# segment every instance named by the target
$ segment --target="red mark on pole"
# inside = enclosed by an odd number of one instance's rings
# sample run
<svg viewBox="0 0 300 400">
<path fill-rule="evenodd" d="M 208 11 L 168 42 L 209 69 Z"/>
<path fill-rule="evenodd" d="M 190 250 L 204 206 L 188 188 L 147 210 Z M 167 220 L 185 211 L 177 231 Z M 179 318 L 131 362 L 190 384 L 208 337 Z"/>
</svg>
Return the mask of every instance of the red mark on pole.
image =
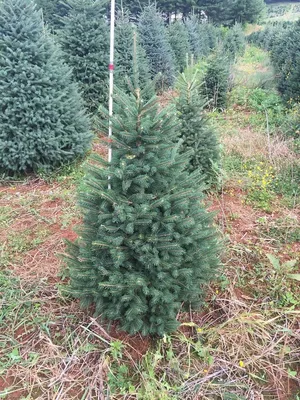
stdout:
<svg viewBox="0 0 300 400">
<path fill-rule="evenodd" d="M 109 64 L 109 70 L 112 71 L 114 70 L 114 64 Z"/>
</svg>

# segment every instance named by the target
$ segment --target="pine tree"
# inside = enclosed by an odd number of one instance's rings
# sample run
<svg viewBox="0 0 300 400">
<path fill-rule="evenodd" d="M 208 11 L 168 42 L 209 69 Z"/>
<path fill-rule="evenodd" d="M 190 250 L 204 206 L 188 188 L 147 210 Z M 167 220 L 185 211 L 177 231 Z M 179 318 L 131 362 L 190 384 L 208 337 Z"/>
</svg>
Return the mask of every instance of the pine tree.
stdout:
<svg viewBox="0 0 300 400">
<path fill-rule="evenodd" d="M 115 74 L 115 82 L 118 87 L 126 91 L 129 90 L 128 80 L 132 82 L 134 75 L 137 82 L 134 84 L 144 89 L 149 84 L 151 79 L 149 67 L 146 55 L 144 50 L 140 44 L 138 36 L 137 37 L 136 27 L 132 24 L 130 22 L 128 14 L 119 14 L 116 20 L 115 35 L 115 63 L 116 67 Z M 154 89 L 151 96 L 151 98 L 154 94 Z"/>
<path fill-rule="evenodd" d="M 43 25 L 41 12 L 36 10 L 33 2 L 26 0 L 7 0 L 0 4 L 0 116 L 0 168 L 8 173 L 34 171 L 41 169 L 49 170 L 85 154 L 91 139 L 88 121 L 82 110 L 82 101 L 78 92 L 76 84 L 71 82 L 71 70 L 64 63 L 59 49 Z"/>
<path fill-rule="evenodd" d="M 222 51 L 218 50 L 208 58 L 208 62 L 206 71 L 203 79 L 204 83 L 201 89 L 201 94 L 211 101 L 210 106 L 213 108 L 222 109 L 226 107 L 229 85 L 230 65 L 227 57 Z"/>
<path fill-rule="evenodd" d="M 169 41 L 175 56 L 176 64 L 176 68 L 181 72 L 186 68 L 187 64 L 187 57 L 190 52 L 190 47 L 188 33 L 185 25 L 180 21 L 176 21 L 170 24 L 168 28 L 168 33 Z"/>
<path fill-rule="evenodd" d="M 140 17 L 139 24 L 138 23 L 141 43 L 146 53 L 148 60 L 152 78 L 156 77 L 157 74 L 161 74 L 157 84 L 158 89 L 161 90 L 170 87 L 174 84 L 175 76 L 175 70 L 174 55 L 172 49 L 168 40 L 166 28 L 163 19 L 154 6 L 146 6 L 144 9 Z"/>
<path fill-rule="evenodd" d="M 109 74 L 108 70 L 109 58 L 109 28 L 104 16 L 103 2 L 96 0 L 69 0 L 70 11 L 67 16 L 63 18 L 63 28 L 60 32 L 60 41 L 63 49 L 66 55 L 66 60 L 73 70 L 73 76 L 80 86 L 87 109 L 92 113 L 96 111 L 100 103 L 106 103 L 108 96 L 108 78 Z"/>
<path fill-rule="evenodd" d="M 156 98 L 146 104 L 140 99 L 138 89 L 135 96 L 117 92 L 115 98 L 116 113 L 112 119 L 113 139 L 113 157 L 110 165 L 98 156 L 94 157 L 85 177 L 85 186 L 80 196 L 80 203 L 84 218 L 79 241 L 69 245 L 69 261 L 72 294 L 80 299 L 83 306 L 96 305 L 96 314 L 107 320 L 119 321 L 120 328 L 130 333 L 155 334 L 161 335 L 175 330 L 178 325 L 176 316 L 183 303 L 196 305 L 202 298 L 202 285 L 214 276 L 218 263 L 218 246 L 211 215 L 205 211 L 202 201 L 203 196 L 200 182 L 203 174 L 198 170 L 190 175 L 185 170 L 189 154 L 178 154 L 178 134 L 175 128 L 177 123 L 173 110 L 165 109 L 159 112 Z"/>
<path fill-rule="evenodd" d="M 177 112 L 180 123 L 180 134 L 182 141 L 181 148 L 183 152 L 191 151 L 190 162 L 188 166 L 189 171 L 200 169 L 201 173 L 206 176 L 207 181 L 211 180 L 214 176 L 212 165 L 217 163 L 219 158 L 219 148 L 216 135 L 214 130 L 210 124 L 205 108 L 207 105 L 207 100 L 200 95 L 199 90 L 199 80 L 196 73 L 189 79 L 183 74 L 178 78 L 179 97 L 176 103 Z"/>
</svg>

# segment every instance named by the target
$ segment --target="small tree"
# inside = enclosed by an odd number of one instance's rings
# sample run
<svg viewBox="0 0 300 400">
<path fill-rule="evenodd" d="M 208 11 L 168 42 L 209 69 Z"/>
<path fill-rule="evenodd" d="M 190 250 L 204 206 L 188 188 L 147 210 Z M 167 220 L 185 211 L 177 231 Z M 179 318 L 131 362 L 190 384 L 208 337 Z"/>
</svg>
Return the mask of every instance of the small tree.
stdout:
<svg viewBox="0 0 300 400">
<path fill-rule="evenodd" d="M 207 99 L 203 98 L 199 93 L 199 83 L 196 72 L 190 80 L 183 74 L 178 78 L 179 97 L 176 103 L 177 112 L 180 123 L 180 135 L 182 139 L 182 143 L 181 148 L 183 152 L 191 152 L 190 162 L 188 165 L 189 172 L 200 168 L 201 173 L 206 176 L 207 181 L 213 179 L 213 171 L 212 164 L 218 163 L 219 155 L 219 147 L 216 135 L 214 130 L 210 124 L 205 108 L 207 105 Z"/>
<path fill-rule="evenodd" d="M 233 62 L 238 55 L 243 55 L 245 51 L 246 42 L 245 39 L 245 35 L 242 28 L 240 24 L 235 24 L 227 33 L 224 39 L 223 44 L 223 48 L 225 52 L 229 55 Z"/>
<path fill-rule="evenodd" d="M 144 8 L 140 18 L 138 26 L 139 30 L 141 43 L 146 53 L 148 60 L 151 73 L 153 78 L 158 74 L 160 74 L 160 79 L 156 82 L 159 90 L 170 87 L 174 84 L 175 76 L 175 70 L 174 55 L 172 49 L 168 40 L 166 28 L 163 19 L 154 6 L 148 6 Z"/>
<path fill-rule="evenodd" d="M 73 76 L 80 86 L 87 109 L 94 114 L 100 103 L 106 103 L 108 96 L 108 78 L 109 74 L 108 70 L 109 58 L 109 30 L 107 22 L 104 18 L 105 12 L 103 6 L 104 3 L 97 0 L 68 0 L 68 4 L 70 8 L 68 15 L 63 18 L 63 28 L 60 32 L 60 41 L 66 56 L 66 60 L 73 70 Z"/>
<path fill-rule="evenodd" d="M 230 65 L 227 57 L 222 51 L 218 50 L 208 58 L 208 62 L 206 71 L 203 79 L 204 83 L 201 88 L 201 94 L 211 101 L 210 106 L 214 108 L 221 109 L 226 107 L 229 85 Z"/>
<path fill-rule="evenodd" d="M 84 217 L 79 241 L 69 245 L 69 261 L 72 293 L 86 306 L 95 303 L 97 313 L 105 319 L 119 321 L 120 327 L 131 334 L 138 332 L 144 334 L 162 334 L 174 331 L 178 325 L 176 317 L 183 303 L 196 305 L 203 298 L 201 285 L 213 277 L 218 265 L 218 247 L 215 230 L 212 226 L 212 216 L 205 211 L 202 201 L 203 196 L 200 183 L 202 175 L 199 169 L 190 175 L 185 171 L 188 154 L 178 155 L 178 134 L 175 128 L 177 122 L 172 109 L 158 110 L 157 100 L 146 104 L 140 100 L 138 89 L 135 95 L 116 94 L 116 113 L 112 119 L 113 131 L 113 157 L 110 165 L 98 156 L 94 157 L 85 177 L 85 187 L 80 196 L 80 203 Z M 108 176 L 110 185 L 108 189 Z"/>
<path fill-rule="evenodd" d="M 176 67 L 181 73 L 186 68 L 187 64 L 187 57 L 190 52 L 190 47 L 188 33 L 186 27 L 183 23 L 179 21 L 174 21 L 176 22 L 170 24 L 168 28 L 168 33 L 169 41 L 173 50 L 175 57 L 176 63 Z"/>
<path fill-rule="evenodd" d="M 36 10 L 33 2 L 26 0 L 7 0 L 0 4 L 0 107 L 0 168 L 8 173 L 34 171 L 41 169 L 48 170 L 70 161 L 79 156 L 83 156 L 89 146 L 91 138 L 88 121 L 82 110 L 83 106 L 76 84 L 71 82 L 71 72 L 68 66 L 64 64 L 58 47 L 54 42 L 43 25 L 41 12 Z"/>
<path fill-rule="evenodd" d="M 149 67 L 145 52 L 141 45 L 136 31 L 136 27 L 131 23 L 127 14 L 120 14 L 116 20 L 115 35 L 115 63 L 116 67 L 115 74 L 115 82 L 118 87 L 126 91 L 129 90 L 128 80 L 131 81 L 135 79 L 135 85 L 144 88 L 150 83 L 151 79 Z M 152 95 L 155 94 L 153 89 Z"/>
</svg>

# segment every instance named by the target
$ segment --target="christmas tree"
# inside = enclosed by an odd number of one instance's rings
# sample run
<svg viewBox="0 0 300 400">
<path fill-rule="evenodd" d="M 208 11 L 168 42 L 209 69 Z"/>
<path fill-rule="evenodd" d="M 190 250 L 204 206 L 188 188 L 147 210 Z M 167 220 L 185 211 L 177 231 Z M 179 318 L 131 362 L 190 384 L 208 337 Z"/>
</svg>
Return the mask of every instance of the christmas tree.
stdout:
<svg viewBox="0 0 300 400">
<path fill-rule="evenodd" d="M 140 17 L 138 26 L 139 30 L 141 43 L 146 53 L 148 60 L 151 73 L 153 78 L 160 73 L 160 77 L 157 81 L 157 88 L 160 90 L 170 87 L 174 84 L 175 76 L 175 70 L 174 55 L 170 44 L 168 40 L 167 31 L 162 18 L 154 6 L 146 6 L 144 9 Z"/>
<path fill-rule="evenodd" d="M 108 86 L 108 78 L 109 74 L 108 70 L 109 58 L 109 30 L 108 25 L 105 19 L 105 10 L 102 2 L 95 0 L 68 0 L 70 8 L 68 15 L 63 18 L 63 28 L 60 32 L 60 41 L 63 49 L 66 55 L 66 60 L 73 70 L 73 76 L 80 86 L 87 109 L 92 113 L 96 111 L 100 103 L 104 104 L 107 100 Z"/>
<path fill-rule="evenodd" d="M 245 35 L 243 31 L 242 26 L 238 24 L 235 24 L 227 33 L 224 39 L 223 44 L 223 48 L 225 52 L 229 55 L 233 62 L 238 55 L 243 55 L 245 51 L 246 40 L 245 39 Z"/>
<path fill-rule="evenodd" d="M 215 230 L 212 225 L 212 215 L 205 210 L 201 185 L 202 175 L 199 169 L 190 174 L 186 170 L 186 165 L 189 161 L 189 154 L 179 154 L 178 135 L 175 127 L 177 123 L 173 109 L 158 110 L 157 100 L 153 98 L 150 102 L 144 103 L 138 89 L 135 94 L 127 95 L 119 91 L 115 97 L 116 113 L 112 119 L 113 141 L 113 155 L 111 164 L 95 155 L 88 169 L 80 199 L 80 205 L 83 212 L 83 223 L 78 241 L 69 245 L 69 262 L 72 294 L 80 299 L 83 306 L 96 305 L 96 314 L 107 320 L 119 321 L 120 327 L 131 334 L 138 332 L 144 334 L 162 334 L 174 331 L 178 325 L 176 317 L 183 303 L 195 305 L 203 298 L 202 285 L 213 277 L 218 265 L 218 243 Z"/>
<path fill-rule="evenodd" d="M 43 170 L 50 170 L 85 154 L 91 139 L 88 120 L 83 111 L 83 105 L 76 85 L 71 80 L 71 70 L 64 63 L 58 47 L 43 25 L 41 12 L 36 10 L 33 2 L 26 0 L 7 0 L 0 4 L 0 106 L 0 169 L 10 173 Z"/>
<path fill-rule="evenodd" d="M 218 109 L 225 109 L 227 102 L 227 98 L 229 87 L 230 65 L 227 55 L 223 53 L 224 52 L 219 49 L 208 58 L 208 62 L 204 77 L 203 76 L 204 83 L 201 88 L 202 95 L 210 100 L 210 107 Z"/>
<path fill-rule="evenodd" d="M 144 88 L 150 83 L 151 77 L 148 63 L 145 51 L 140 44 L 135 25 L 130 22 L 128 14 L 120 13 L 116 19 L 115 36 L 115 63 L 116 67 L 115 74 L 115 82 L 118 87 L 126 91 L 129 90 L 130 85 L 128 85 L 128 81 L 134 76 L 136 80 L 135 85 L 138 87 Z M 151 98 L 154 94 L 154 89 L 151 96 Z"/>
<path fill-rule="evenodd" d="M 181 73 L 185 69 L 187 65 L 187 61 L 190 51 L 190 47 L 188 33 L 186 27 L 183 23 L 179 21 L 175 21 L 169 25 L 168 30 L 169 41 L 174 53 L 176 62 L 176 67 Z"/>
<path fill-rule="evenodd" d="M 179 77 L 177 86 L 179 89 L 179 97 L 176 103 L 177 112 L 180 123 L 180 135 L 182 139 L 182 144 L 181 148 L 183 152 L 191 151 L 190 163 L 188 165 L 188 170 L 193 171 L 199 169 L 209 182 L 213 177 L 213 171 L 212 164 L 217 164 L 219 157 L 219 147 L 215 132 L 209 122 L 209 119 L 204 110 L 207 104 L 207 99 L 203 98 L 199 93 L 199 81 L 196 73 L 189 79 L 183 74 Z"/>
</svg>

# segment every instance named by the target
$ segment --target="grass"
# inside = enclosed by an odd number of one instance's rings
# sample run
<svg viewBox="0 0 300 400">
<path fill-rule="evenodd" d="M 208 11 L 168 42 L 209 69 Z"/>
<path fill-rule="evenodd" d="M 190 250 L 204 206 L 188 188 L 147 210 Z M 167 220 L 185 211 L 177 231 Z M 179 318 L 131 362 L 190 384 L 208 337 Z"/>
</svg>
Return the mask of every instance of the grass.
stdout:
<svg viewBox="0 0 300 400">
<path fill-rule="evenodd" d="M 217 281 L 207 287 L 207 295 L 201 310 L 179 313 L 180 328 L 174 334 L 159 338 L 130 337 L 115 326 L 104 325 L 89 312 L 81 311 L 77 302 L 66 293 L 65 271 L 60 255 L 64 250 L 64 239 L 72 240 L 77 236 L 72 230 L 81 219 L 76 204 L 76 187 L 83 174 L 81 165 L 77 164 L 44 179 L 4 182 L 0 190 L 0 231 L 2 239 L 0 253 L 1 258 L 0 269 L 0 398 L 8 400 L 81 399 L 196 400 L 247 399 L 296 400 L 300 399 L 300 352 L 299 225 L 300 215 L 297 186 L 297 158 L 292 137 L 286 136 L 281 122 L 287 115 L 274 86 L 274 77 L 267 54 L 253 47 L 248 47 L 245 56 L 240 59 L 236 67 L 235 80 L 227 112 L 210 114 L 219 131 L 223 150 L 222 166 L 218 190 L 211 193 L 208 200 L 210 209 L 218 211 L 216 223 L 226 245 L 223 257 L 223 267 Z M 267 75 L 270 79 L 269 90 L 261 86 Z M 267 126 L 266 111 L 270 117 Z"/>
</svg>

